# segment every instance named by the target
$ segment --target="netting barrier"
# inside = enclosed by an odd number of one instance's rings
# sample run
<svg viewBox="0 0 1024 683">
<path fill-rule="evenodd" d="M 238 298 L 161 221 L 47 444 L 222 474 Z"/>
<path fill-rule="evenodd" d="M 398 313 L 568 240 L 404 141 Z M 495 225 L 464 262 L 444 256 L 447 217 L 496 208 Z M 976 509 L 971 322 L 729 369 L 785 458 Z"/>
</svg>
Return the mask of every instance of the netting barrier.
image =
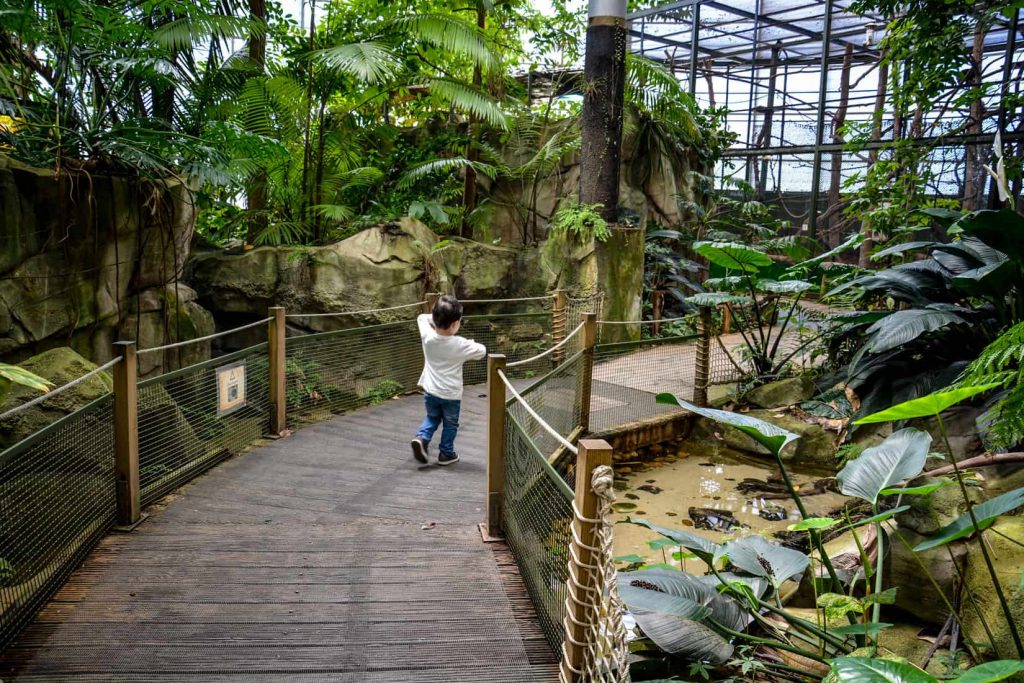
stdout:
<svg viewBox="0 0 1024 683">
<path fill-rule="evenodd" d="M 658 337 L 614 343 L 598 343 L 594 350 L 593 385 L 591 398 L 589 431 L 598 434 L 631 423 L 681 411 L 678 407 L 656 403 L 658 393 L 672 393 L 693 401 L 695 383 L 697 335 L 680 336 Z M 621 323 L 608 321 L 598 321 L 599 329 Z M 651 326 L 651 320 L 633 323 L 643 327 Z"/>
<path fill-rule="evenodd" d="M 149 504 L 226 458 L 243 452 L 268 433 L 270 412 L 269 395 L 269 368 L 266 342 L 249 348 L 139 382 L 138 387 L 138 431 L 139 481 L 142 505 Z M 229 412 L 219 410 L 218 371 L 240 372 L 244 383 L 243 402 Z"/>
<path fill-rule="evenodd" d="M 0 650 L 12 640 L 63 583 L 71 572 L 115 522 L 114 434 L 112 413 L 113 397 L 108 393 L 0 453 Z"/>
</svg>

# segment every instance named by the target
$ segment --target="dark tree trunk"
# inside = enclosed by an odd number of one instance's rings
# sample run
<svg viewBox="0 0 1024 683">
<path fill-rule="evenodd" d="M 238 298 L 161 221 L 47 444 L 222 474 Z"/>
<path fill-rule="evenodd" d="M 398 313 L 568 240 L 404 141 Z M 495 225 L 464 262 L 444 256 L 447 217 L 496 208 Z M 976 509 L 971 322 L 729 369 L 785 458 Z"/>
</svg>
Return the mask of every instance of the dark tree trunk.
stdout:
<svg viewBox="0 0 1024 683">
<path fill-rule="evenodd" d="M 246 241 L 252 245 L 267 225 L 266 209 L 267 201 L 267 175 L 265 169 L 259 169 L 250 180 L 246 186 L 247 206 L 249 212 Z M 248 48 L 249 56 L 256 78 L 263 75 L 266 58 L 266 13 L 265 0 L 248 0 L 250 17 L 261 28 L 250 35 Z"/>
<path fill-rule="evenodd" d="M 622 136 L 625 69 L 626 31 L 623 4 L 623 16 L 591 16 L 587 30 L 584 72 L 584 101 L 581 124 L 580 203 L 585 204 L 601 204 L 603 218 L 612 224 L 618 220 L 619 176 Z"/>
<path fill-rule="evenodd" d="M 982 207 L 984 191 L 987 177 L 983 168 L 983 151 L 987 146 L 973 144 L 966 147 L 966 160 L 963 211 L 973 211 Z M 985 33 L 980 24 L 975 28 L 971 62 L 971 69 L 967 81 L 968 87 L 976 88 L 980 86 L 982 79 L 982 63 Z M 985 112 L 985 108 L 981 98 L 977 97 L 971 104 L 967 134 L 980 134 L 982 130 L 982 122 Z"/>
<path fill-rule="evenodd" d="M 830 183 L 827 199 L 828 204 L 826 211 L 831 213 L 824 230 L 824 236 L 826 244 L 830 249 L 840 245 L 842 238 L 840 232 L 843 221 L 842 213 L 839 209 L 843 152 L 839 150 L 832 153 L 830 175 Z M 833 122 L 833 131 L 832 142 L 841 145 L 844 141 L 842 128 L 845 123 L 848 109 L 853 45 L 848 43 L 845 50 L 842 65 L 840 89 L 840 98 Z"/>
<path fill-rule="evenodd" d="M 871 142 L 877 142 L 881 140 L 884 109 L 887 93 L 889 66 L 883 54 L 880 59 L 878 80 L 872 121 Z M 872 231 L 869 218 L 865 218 L 860 229 L 865 238 L 860 247 L 858 260 L 860 267 L 867 268 L 870 263 L 870 252 L 873 246 Z M 868 162 L 869 170 L 878 160 L 878 149 L 872 148 L 868 153 Z"/>
<path fill-rule="evenodd" d="M 463 194 L 463 212 L 461 230 L 461 236 L 465 238 L 473 238 L 473 232 L 470 220 L 470 213 L 476 208 L 477 194 L 477 174 L 472 164 L 479 160 L 479 150 L 473 143 L 473 138 L 479 134 L 479 125 L 477 117 L 471 115 L 469 129 L 470 142 L 467 147 L 467 158 L 471 163 L 466 167 Z M 486 12 L 482 3 L 477 4 L 477 26 L 482 32 L 486 27 Z M 475 65 L 473 73 L 473 84 L 475 88 L 480 88 L 482 84 L 482 71 L 480 65 Z"/>
</svg>

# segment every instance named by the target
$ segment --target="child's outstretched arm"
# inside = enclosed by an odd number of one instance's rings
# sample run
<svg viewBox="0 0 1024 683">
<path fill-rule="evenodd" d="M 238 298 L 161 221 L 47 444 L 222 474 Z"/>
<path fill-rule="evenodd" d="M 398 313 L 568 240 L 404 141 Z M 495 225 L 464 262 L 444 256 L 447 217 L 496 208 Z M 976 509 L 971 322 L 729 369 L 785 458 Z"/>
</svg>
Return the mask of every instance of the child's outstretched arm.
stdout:
<svg viewBox="0 0 1024 683">
<path fill-rule="evenodd" d="M 479 360 L 486 357 L 487 351 L 485 346 L 470 339 L 460 338 L 462 342 L 462 348 L 467 360 Z"/>
<path fill-rule="evenodd" d="M 421 340 L 425 340 L 428 336 L 436 333 L 432 321 L 432 315 L 429 313 L 419 314 L 417 318 L 418 327 Z"/>
</svg>

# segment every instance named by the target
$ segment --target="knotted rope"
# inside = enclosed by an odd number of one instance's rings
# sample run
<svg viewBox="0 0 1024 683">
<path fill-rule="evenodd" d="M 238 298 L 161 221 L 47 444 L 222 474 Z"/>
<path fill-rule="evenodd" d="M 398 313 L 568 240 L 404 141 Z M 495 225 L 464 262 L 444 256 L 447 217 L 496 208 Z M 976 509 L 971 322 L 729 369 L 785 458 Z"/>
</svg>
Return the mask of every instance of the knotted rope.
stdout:
<svg viewBox="0 0 1024 683">
<path fill-rule="evenodd" d="M 579 535 L 580 524 L 572 524 L 573 539 L 569 549 L 569 590 L 565 605 L 566 616 L 563 622 L 565 635 L 559 683 L 572 683 L 573 674 L 579 675 L 582 681 L 601 683 L 629 683 L 627 637 L 622 618 L 624 607 L 619 595 L 614 561 L 612 507 L 615 501 L 613 471 L 609 466 L 603 465 L 594 469 L 591 480 L 591 487 L 598 499 L 598 509 L 596 518 L 585 517 L 573 501 L 574 520 L 583 524 L 592 524 L 594 545 L 585 544 Z M 568 642 L 584 649 L 582 668 L 576 669 L 568 661 Z M 582 643 L 573 637 L 574 626 L 582 628 L 584 637 Z M 579 620 L 573 616 L 574 604 L 583 609 L 584 619 Z M 590 551 L 590 562 L 582 563 L 580 556 L 580 550 Z M 590 572 L 590 580 L 581 584 L 579 573 L 583 571 Z"/>
</svg>

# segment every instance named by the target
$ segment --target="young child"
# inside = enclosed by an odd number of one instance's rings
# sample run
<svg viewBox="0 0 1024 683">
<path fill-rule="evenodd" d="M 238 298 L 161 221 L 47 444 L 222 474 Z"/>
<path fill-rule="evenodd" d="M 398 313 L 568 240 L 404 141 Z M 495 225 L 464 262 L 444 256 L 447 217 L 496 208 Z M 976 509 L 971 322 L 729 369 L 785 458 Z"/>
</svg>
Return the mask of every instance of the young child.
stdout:
<svg viewBox="0 0 1024 683">
<path fill-rule="evenodd" d="M 454 441 L 457 434 L 463 389 L 463 364 L 468 360 L 477 360 L 485 357 L 487 351 L 483 345 L 457 335 L 460 327 L 463 309 L 462 305 L 454 296 L 444 295 L 436 301 L 432 313 L 419 315 L 417 320 L 423 348 L 425 364 L 418 384 L 424 389 L 426 416 L 411 444 L 414 458 L 422 463 L 427 463 L 428 445 L 437 428 L 443 424 L 437 464 L 443 466 L 451 465 L 460 459 L 454 449 Z"/>
</svg>

